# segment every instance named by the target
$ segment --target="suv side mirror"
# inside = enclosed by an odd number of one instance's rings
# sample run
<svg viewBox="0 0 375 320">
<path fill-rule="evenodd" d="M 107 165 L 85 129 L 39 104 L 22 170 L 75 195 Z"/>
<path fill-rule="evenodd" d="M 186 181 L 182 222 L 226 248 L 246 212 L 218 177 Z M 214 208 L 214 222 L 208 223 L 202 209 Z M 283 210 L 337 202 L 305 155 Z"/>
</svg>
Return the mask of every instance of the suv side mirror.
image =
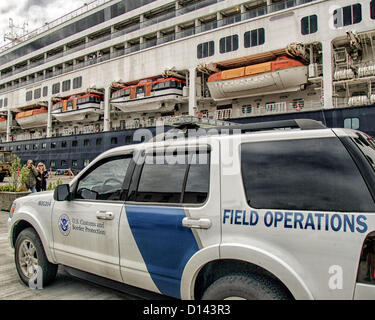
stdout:
<svg viewBox="0 0 375 320">
<path fill-rule="evenodd" d="M 69 184 L 64 184 L 56 187 L 54 191 L 54 200 L 59 201 L 69 201 L 70 199 L 70 188 Z"/>
</svg>

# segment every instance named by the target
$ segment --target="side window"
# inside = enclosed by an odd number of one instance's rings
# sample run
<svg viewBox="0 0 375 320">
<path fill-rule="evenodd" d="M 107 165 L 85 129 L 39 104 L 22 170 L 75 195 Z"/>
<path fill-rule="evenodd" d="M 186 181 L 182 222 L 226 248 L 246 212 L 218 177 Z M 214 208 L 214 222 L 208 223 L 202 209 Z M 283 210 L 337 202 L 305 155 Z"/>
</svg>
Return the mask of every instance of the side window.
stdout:
<svg viewBox="0 0 375 320">
<path fill-rule="evenodd" d="M 360 128 L 360 123 L 359 118 L 345 118 L 344 121 L 344 128 L 347 128 L 356 130 Z"/>
<path fill-rule="evenodd" d="M 52 94 L 56 94 L 60 93 L 60 83 L 55 83 L 54 85 L 53 83 L 52 90 Z"/>
<path fill-rule="evenodd" d="M 197 55 L 198 59 L 209 57 L 214 55 L 214 41 L 210 41 L 208 42 L 202 43 L 197 46 Z"/>
<path fill-rule="evenodd" d="M 249 205 L 255 208 L 293 210 L 334 211 L 343 212 L 375 212 L 375 205 L 370 193 L 356 165 L 342 143 L 336 138 L 326 138 L 324 139 L 310 139 L 251 143 L 242 145 L 241 154 L 242 176 L 246 195 Z"/>
<path fill-rule="evenodd" d="M 174 203 L 199 204 L 204 203 L 208 196 L 209 186 L 209 180 L 210 158 L 208 153 L 204 153 L 196 154 L 190 153 L 178 157 L 178 161 L 172 161 L 163 155 L 150 154 L 146 156 L 135 197 L 134 201 L 141 202 L 166 203 Z"/>
<path fill-rule="evenodd" d="M 334 20 L 334 26 L 337 28 L 354 24 L 360 23 L 362 20 L 362 11 L 361 4 L 353 4 L 355 5 L 351 5 L 338 9 L 334 10 L 333 16 Z"/>
<path fill-rule="evenodd" d="M 27 93 L 26 91 L 26 101 L 29 101 L 33 99 L 33 92 L 32 91 L 28 91 Z"/>
<path fill-rule="evenodd" d="M 82 178 L 78 183 L 75 195 L 75 199 L 100 200 L 120 200 L 122 188 L 126 173 L 132 158 L 130 155 L 126 157 L 117 157 L 106 159 L 97 166 Z"/>
<path fill-rule="evenodd" d="M 302 35 L 306 35 L 314 33 L 316 33 L 318 29 L 318 26 L 317 15 L 310 15 L 312 16 L 308 16 L 301 19 L 301 33 Z"/>
<path fill-rule="evenodd" d="M 370 5 L 370 15 L 371 19 L 373 19 L 374 21 L 375 17 L 375 0 L 371 0 Z"/>
<path fill-rule="evenodd" d="M 248 48 L 265 44 L 265 32 L 264 28 L 259 28 L 261 29 L 257 29 L 250 31 L 246 32 L 244 35 L 244 47 L 247 48 Z"/>
<path fill-rule="evenodd" d="M 230 36 L 223 38 L 220 39 L 220 52 L 221 54 L 233 51 L 236 51 L 238 48 L 238 35 L 232 35 L 234 36 Z"/>
<path fill-rule="evenodd" d="M 48 86 L 44 86 L 46 87 L 43 87 L 43 97 L 49 96 L 48 95 Z"/>
</svg>

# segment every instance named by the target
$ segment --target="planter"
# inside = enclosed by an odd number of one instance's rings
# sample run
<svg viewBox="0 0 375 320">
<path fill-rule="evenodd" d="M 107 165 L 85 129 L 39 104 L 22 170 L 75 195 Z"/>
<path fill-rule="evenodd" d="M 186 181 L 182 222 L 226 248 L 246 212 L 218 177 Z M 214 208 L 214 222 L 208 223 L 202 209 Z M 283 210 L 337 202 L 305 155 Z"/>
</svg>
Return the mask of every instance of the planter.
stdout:
<svg viewBox="0 0 375 320">
<path fill-rule="evenodd" d="M 0 191 L 0 210 L 9 211 L 13 202 L 15 199 L 29 195 L 31 193 L 30 191 L 20 192 L 10 192 Z"/>
</svg>

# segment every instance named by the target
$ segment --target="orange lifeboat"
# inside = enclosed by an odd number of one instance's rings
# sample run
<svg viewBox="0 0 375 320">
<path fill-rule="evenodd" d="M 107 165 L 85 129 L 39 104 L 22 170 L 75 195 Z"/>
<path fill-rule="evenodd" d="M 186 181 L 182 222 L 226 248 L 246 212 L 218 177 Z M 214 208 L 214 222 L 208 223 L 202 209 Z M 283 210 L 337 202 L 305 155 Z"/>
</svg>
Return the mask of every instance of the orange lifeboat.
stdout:
<svg viewBox="0 0 375 320">
<path fill-rule="evenodd" d="M 227 70 L 211 75 L 208 80 L 208 86 L 214 100 L 221 100 L 231 98 L 249 97 L 261 94 L 270 94 L 285 91 L 296 91 L 300 89 L 300 85 L 307 82 L 307 67 L 302 62 L 285 56 L 282 56 L 273 61 Z"/>
<path fill-rule="evenodd" d="M 21 128 L 26 129 L 37 127 L 46 126 L 47 124 L 48 109 L 45 107 L 40 107 L 42 108 L 38 108 L 21 112 L 17 113 L 15 117 L 15 118 L 17 122 L 21 127 Z"/>
</svg>

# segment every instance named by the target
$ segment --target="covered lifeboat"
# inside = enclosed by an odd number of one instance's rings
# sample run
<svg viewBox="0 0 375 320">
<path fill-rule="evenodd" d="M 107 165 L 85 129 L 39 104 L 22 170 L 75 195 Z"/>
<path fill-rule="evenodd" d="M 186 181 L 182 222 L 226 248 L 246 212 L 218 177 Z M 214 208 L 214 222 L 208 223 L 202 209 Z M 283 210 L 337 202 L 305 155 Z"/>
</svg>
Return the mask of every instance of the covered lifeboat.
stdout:
<svg viewBox="0 0 375 320">
<path fill-rule="evenodd" d="M 298 91 L 302 85 L 307 83 L 307 77 L 308 73 L 307 66 L 295 59 L 290 58 L 286 56 L 282 56 L 273 61 L 227 70 L 211 75 L 208 80 L 207 84 L 209 88 L 211 95 L 214 100 L 220 100 L 256 96 L 266 94 L 270 94 L 288 91 Z"/>
<path fill-rule="evenodd" d="M 102 106 L 104 99 L 103 94 L 94 93 L 83 93 L 60 99 L 53 105 L 52 112 L 53 117 L 57 119 L 58 121 L 63 122 L 71 121 L 76 122 L 90 122 L 99 120 L 100 115 L 103 113 Z"/>
<path fill-rule="evenodd" d="M 15 119 L 22 129 L 30 129 L 32 128 L 45 126 L 47 125 L 48 113 L 48 109 L 45 107 L 38 107 L 40 108 L 36 108 L 25 111 L 20 112 L 16 114 Z"/>
<path fill-rule="evenodd" d="M 172 111 L 177 103 L 181 103 L 181 99 L 183 95 L 183 88 L 187 82 L 183 80 L 172 76 L 165 78 L 160 78 L 156 77 L 154 78 L 141 80 L 137 83 L 133 84 L 123 85 L 114 92 L 112 94 L 111 103 L 123 112 L 153 112 Z"/>
</svg>

